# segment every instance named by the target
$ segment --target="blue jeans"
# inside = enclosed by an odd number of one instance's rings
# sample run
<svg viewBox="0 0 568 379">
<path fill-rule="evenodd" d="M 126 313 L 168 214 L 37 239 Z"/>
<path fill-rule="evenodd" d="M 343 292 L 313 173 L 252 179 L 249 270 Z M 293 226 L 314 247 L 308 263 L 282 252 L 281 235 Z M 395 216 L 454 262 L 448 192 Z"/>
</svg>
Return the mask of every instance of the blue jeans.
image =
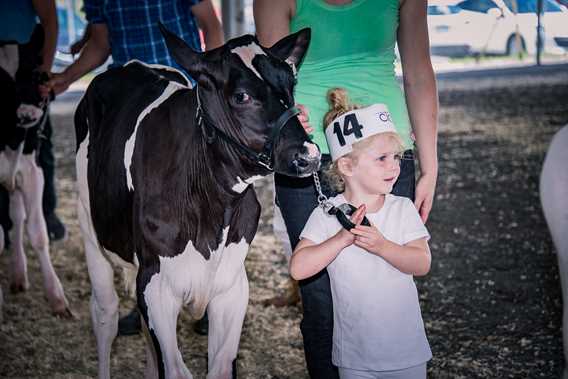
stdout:
<svg viewBox="0 0 568 379">
<path fill-rule="evenodd" d="M 303 307 L 303 317 L 300 326 L 304 342 L 305 357 L 309 374 L 312 379 L 339 379 L 338 371 L 331 361 L 333 330 L 333 305 L 328 272 L 324 269 L 319 273 L 307 279 L 300 281 L 300 288 Z M 293 178 L 275 174 L 276 202 L 280 207 L 293 250 L 299 241 L 299 237 L 310 215 L 317 205 L 317 196 L 312 177 L 304 178 Z M 401 173 L 392 191 L 394 195 L 405 196 L 414 200 L 415 176 L 414 156 L 412 150 L 407 150 L 401 164 Z M 322 169 L 319 173 L 324 194 L 329 197 L 337 195 L 321 173 L 329 167 L 331 160 L 329 155 L 322 155 Z"/>
</svg>

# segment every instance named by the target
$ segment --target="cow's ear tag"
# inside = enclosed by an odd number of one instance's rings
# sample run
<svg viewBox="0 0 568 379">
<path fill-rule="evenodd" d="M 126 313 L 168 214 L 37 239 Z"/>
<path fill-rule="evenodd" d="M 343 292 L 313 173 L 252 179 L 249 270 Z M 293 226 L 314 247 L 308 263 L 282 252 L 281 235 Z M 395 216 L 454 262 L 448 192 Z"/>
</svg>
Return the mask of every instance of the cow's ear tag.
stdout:
<svg viewBox="0 0 568 379">
<path fill-rule="evenodd" d="M 347 230 L 350 230 L 356 226 L 350 219 L 350 216 L 358 209 L 352 205 L 347 203 L 343 203 L 343 204 L 333 207 L 328 210 L 328 214 L 335 215 L 340 224 Z M 361 224 L 367 226 L 372 226 L 366 216 L 362 220 Z"/>
</svg>

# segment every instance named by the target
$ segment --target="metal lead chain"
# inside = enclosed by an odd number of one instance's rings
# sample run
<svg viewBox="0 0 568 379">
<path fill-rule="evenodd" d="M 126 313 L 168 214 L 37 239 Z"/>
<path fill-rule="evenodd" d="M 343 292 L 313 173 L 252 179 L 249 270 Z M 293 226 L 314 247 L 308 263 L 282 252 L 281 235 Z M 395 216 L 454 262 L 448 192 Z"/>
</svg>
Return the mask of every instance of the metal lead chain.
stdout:
<svg viewBox="0 0 568 379">
<path fill-rule="evenodd" d="M 332 203 L 328 200 L 327 196 L 322 192 L 320 180 L 317 171 L 316 171 L 311 175 L 313 175 L 314 183 L 316 190 L 318 196 L 317 197 L 318 205 L 326 212 L 327 212 L 334 207 Z"/>
</svg>

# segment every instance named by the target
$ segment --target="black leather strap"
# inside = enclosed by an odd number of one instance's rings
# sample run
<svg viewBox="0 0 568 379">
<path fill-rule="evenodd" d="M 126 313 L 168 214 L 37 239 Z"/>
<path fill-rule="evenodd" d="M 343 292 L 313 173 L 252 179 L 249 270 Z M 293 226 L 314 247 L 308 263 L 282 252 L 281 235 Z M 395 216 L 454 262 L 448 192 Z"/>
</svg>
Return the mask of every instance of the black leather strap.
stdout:
<svg viewBox="0 0 568 379">
<path fill-rule="evenodd" d="M 327 212 L 331 215 L 335 215 L 339 222 L 345 230 L 350 230 L 356 226 L 349 217 L 358 209 L 351 204 L 345 203 L 337 207 L 333 207 Z M 365 215 L 360 225 L 371 226 L 369 221 Z"/>
</svg>

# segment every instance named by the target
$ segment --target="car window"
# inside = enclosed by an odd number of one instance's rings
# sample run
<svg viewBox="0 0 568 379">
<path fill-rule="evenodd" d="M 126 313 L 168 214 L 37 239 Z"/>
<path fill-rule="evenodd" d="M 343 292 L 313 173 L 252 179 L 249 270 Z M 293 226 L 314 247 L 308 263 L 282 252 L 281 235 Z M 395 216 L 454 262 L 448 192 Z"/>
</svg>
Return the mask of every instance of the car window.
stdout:
<svg viewBox="0 0 568 379">
<path fill-rule="evenodd" d="M 517 5 L 517 13 L 536 13 L 537 7 L 537 5 L 536 0 L 518 0 L 516 1 Z M 513 12 L 514 12 L 513 0 L 504 0 L 505 3 L 508 8 Z"/>
<path fill-rule="evenodd" d="M 451 5 L 447 7 L 450 13 L 451 14 L 455 14 L 460 12 L 461 10 L 461 8 L 456 5 Z"/>
<path fill-rule="evenodd" d="M 544 12 L 560 12 L 562 11 L 559 5 L 555 2 L 551 0 L 544 0 L 543 3 L 543 8 Z"/>
<path fill-rule="evenodd" d="M 518 13 L 537 13 L 537 0 L 517 0 L 518 9 Z M 552 0 L 543 0 L 543 12 L 561 12 L 561 8 Z M 504 0 L 507 7 L 513 12 L 513 0 Z"/>
<path fill-rule="evenodd" d="M 427 14 L 430 15 L 446 15 L 459 13 L 462 9 L 457 6 L 453 5 L 448 6 L 442 5 L 429 5 L 427 8 Z"/>
<path fill-rule="evenodd" d="M 456 5 L 462 9 L 482 13 L 487 13 L 489 9 L 494 8 L 499 8 L 492 0 L 466 0 Z"/>
<path fill-rule="evenodd" d="M 442 15 L 444 14 L 440 8 L 441 7 L 435 6 L 428 6 L 427 9 L 427 14 L 430 15 Z"/>
</svg>

